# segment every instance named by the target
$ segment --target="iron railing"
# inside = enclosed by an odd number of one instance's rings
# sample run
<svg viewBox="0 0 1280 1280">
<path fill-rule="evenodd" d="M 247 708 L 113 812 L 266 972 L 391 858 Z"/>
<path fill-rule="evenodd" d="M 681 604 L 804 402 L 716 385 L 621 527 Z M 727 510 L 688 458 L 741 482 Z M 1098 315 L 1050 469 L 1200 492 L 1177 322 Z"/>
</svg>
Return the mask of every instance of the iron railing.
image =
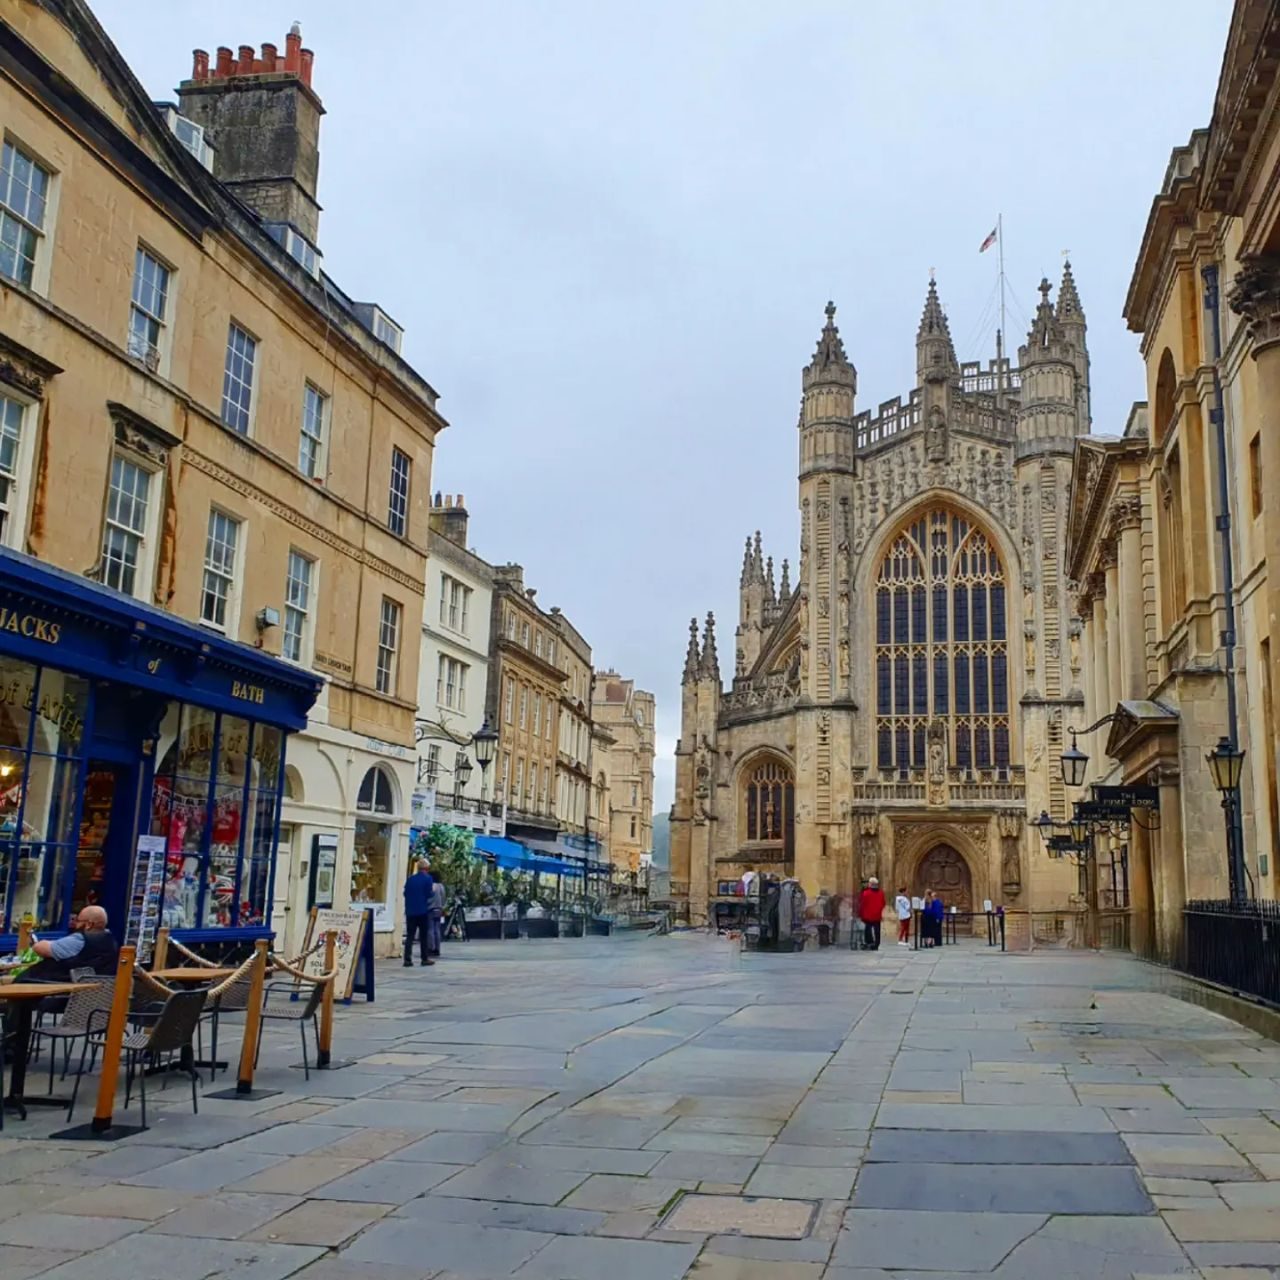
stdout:
<svg viewBox="0 0 1280 1280">
<path fill-rule="evenodd" d="M 1195 900 L 1187 903 L 1183 913 L 1184 931 L 1181 968 L 1190 975 L 1222 986 L 1237 994 L 1280 1006 L 1280 902 L 1272 900 L 1235 903 L 1224 900 Z"/>
</svg>

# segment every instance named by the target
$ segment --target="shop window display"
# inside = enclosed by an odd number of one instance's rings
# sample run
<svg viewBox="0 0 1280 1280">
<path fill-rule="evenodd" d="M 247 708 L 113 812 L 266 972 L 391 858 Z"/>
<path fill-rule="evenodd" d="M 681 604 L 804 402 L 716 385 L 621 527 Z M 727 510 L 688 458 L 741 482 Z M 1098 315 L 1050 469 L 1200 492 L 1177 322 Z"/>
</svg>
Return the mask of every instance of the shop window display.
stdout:
<svg viewBox="0 0 1280 1280">
<path fill-rule="evenodd" d="M 393 902 L 390 887 L 390 859 L 395 822 L 378 820 L 381 815 L 393 815 L 395 810 L 394 785 L 385 770 L 375 765 L 365 775 L 357 799 L 357 811 L 371 816 L 358 818 L 355 824 L 350 901 L 354 905 L 364 905 L 386 909 Z"/>
</svg>

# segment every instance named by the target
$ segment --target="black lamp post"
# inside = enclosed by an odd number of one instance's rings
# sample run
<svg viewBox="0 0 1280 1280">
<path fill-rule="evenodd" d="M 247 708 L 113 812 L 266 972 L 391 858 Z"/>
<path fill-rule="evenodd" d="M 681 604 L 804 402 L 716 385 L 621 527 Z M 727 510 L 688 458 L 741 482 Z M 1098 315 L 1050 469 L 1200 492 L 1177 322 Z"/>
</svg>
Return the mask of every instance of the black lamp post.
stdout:
<svg viewBox="0 0 1280 1280">
<path fill-rule="evenodd" d="M 1070 748 L 1063 752 L 1060 758 L 1063 781 L 1067 787 L 1078 788 L 1084 784 L 1089 758 L 1087 754 L 1079 750 L 1077 742 L 1076 732 L 1072 730 L 1072 740 Z"/>
<path fill-rule="evenodd" d="M 1239 791 L 1245 753 L 1230 737 L 1224 735 L 1206 757 L 1215 786 L 1221 795 L 1226 825 L 1228 849 L 1229 891 L 1231 902 L 1238 904 L 1246 900 L 1243 854 L 1239 839 Z"/>
<path fill-rule="evenodd" d="M 474 767 L 466 754 L 460 750 L 456 755 L 454 768 L 455 784 L 455 809 L 461 809 L 462 797 Z"/>
<path fill-rule="evenodd" d="M 480 730 L 473 736 L 472 743 L 482 773 L 481 794 L 482 805 L 487 801 L 487 768 L 494 758 L 498 736 L 497 732 L 492 729 L 486 717 Z"/>
</svg>

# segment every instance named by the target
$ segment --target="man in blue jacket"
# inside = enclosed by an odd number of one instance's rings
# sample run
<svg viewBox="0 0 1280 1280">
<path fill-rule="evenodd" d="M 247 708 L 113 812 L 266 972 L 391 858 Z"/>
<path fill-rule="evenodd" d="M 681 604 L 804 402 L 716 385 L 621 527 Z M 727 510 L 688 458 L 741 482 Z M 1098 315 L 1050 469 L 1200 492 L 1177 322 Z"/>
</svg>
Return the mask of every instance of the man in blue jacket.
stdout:
<svg viewBox="0 0 1280 1280">
<path fill-rule="evenodd" d="M 404 898 L 406 925 L 403 962 L 405 967 L 412 967 L 412 951 L 415 934 L 419 940 L 421 965 L 428 966 L 435 964 L 429 955 L 429 941 L 431 913 L 434 903 L 434 882 L 424 861 L 418 861 L 413 873 L 407 878 L 404 888 Z"/>
</svg>

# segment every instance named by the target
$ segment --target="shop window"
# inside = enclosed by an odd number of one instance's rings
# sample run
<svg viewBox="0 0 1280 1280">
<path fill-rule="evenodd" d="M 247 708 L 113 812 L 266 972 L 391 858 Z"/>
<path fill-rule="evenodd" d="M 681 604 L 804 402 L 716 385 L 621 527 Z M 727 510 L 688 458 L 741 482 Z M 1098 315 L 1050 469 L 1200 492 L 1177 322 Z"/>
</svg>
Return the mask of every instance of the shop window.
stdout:
<svg viewBox="0 0 1280 1280">
<path fill-rule="evenodd" d="M 0 392 L 0 544 L 20 550 L 24 549 L 34 437 L 32 405 Z"/>
<path fill-rule="evenodd" d="M 77 847 L 76 811 L 83 780 L 83 731 L 89 696 L 89 684 L 78 676 L 9 659 L 0 659 L 0 930 L 15 929 L 22 918 L 30 917 L 38 928 L 60 927 L 66 916 L 65 887 Z"/>
<path fill-rule="evenodd" d="M 160 502 L 160 481 L 158 473 L 150 471 L 133 458 L 117 452 L 113 455 L 102 550 L 102 579 L 105 584 L 128 595 L 144 599 L 150 596 L 155 521 Z"/>
<path fill-rule="evenodd" d="M 384 597 L 381 603 L 379 634 L 376 663 L 376 689 L 378 693 L 394 695 L 396 691 L 398 668 L 398 640 L 400 628 L 401 605 Z"/>
<path fill-rule="evenodd" d="M 384 818 L 395 813 L 396 805 L 394 784 L 385 767 L 376 765 L 367 771 L 358 793 L 357 812 L 369 816 L 357 818 L 354 835 L 350 898 L 352 904 L 384 909 L 391 905 L 390 862 L 396 823 Z"/>
<path fill-rule="evenodd" d="M 208 522 L 200 619 L 207 624 L 223 631 L 235 632 L 235 611 L 237 555 L 240 522 L 216 509 L 211 509 Z"/>
</svg>

